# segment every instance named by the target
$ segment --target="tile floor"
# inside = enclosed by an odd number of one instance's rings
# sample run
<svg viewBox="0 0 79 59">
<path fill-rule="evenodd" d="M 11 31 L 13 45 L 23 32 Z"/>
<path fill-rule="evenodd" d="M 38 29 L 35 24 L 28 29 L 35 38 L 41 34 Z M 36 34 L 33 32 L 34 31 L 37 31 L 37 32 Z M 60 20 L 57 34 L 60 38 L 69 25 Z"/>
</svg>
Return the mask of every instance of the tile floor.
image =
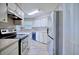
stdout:
<svg viewBox="0 0 79 59">
<path fill-rule="evenodd" d="M 29 51 L 28 55 L 48 55 L 47 45 L 45 44 L 43 44 L 39 42 L 32 40 L 31 43 L 31 47 Z"/>
</svg>

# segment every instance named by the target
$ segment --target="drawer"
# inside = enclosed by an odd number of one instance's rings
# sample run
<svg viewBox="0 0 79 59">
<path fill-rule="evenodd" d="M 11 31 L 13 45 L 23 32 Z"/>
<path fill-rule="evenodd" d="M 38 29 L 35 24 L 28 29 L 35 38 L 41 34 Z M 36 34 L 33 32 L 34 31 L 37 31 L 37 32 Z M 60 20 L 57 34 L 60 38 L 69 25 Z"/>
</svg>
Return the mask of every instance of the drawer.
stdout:
<svg viewBox="0 0 79 59">
<path fill-rule="evenodd" d="M 6 55 L 11 54 L 12 56 L 12 52 L 13 52 L 17 49 L 18 51 L 18 42 L 17 42 L 12 45 L 8 47 L 4 50 L 0 52 L 2 55 Z M 19 52 L 17 51 L 15 54 L 17 54 Z"/>
</svg>

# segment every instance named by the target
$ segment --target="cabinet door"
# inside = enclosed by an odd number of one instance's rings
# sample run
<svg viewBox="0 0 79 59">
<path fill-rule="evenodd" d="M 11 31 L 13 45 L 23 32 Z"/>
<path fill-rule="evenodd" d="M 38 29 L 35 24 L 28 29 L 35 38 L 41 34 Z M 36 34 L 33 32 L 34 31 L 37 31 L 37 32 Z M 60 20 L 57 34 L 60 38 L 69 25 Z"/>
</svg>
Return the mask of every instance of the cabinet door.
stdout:
<svg viewBox="0 0 79 59">
<path fill-rule="evenodd" d="M 21 9 L 20 11 L 20 16 L 23 20 L 24 18 L 24 13 Z"/>
<path fill-rule="evenodd" d="M 12 11 L 16 11 L 17 6 L 15 5 L 17 4 L 12 3 L 8 3 L 8 8 L 12 10 Z"/>
<path fill-rule="evenodd" d="M 24 18 L 24 13 L 25 12 L 21 11 L 21 16 L 23 20 Z"/>
<path fill-rule="evenodd" d="M 21 17 L 19 18 L 24 19 L 24 14 L 22 10 L 17 6 L 17 10 L 16 11 L 18 15 L 18 17 Z"/>
<path fill-rule="evenodd" d="M 22 18 L 23 20 L 24 15 L 23 11 L 15 4 L 13 3 L 9 3 L 8 6 L 8 10 L 13 13 L 20 18 Z"/>
<path fill-rule="evenodd" d="M 6 3 L 0 3 L 0 22 L 7 22 L 7 8 Z"/>
<path fill-rule="evenodd" d="M 17 5 L 14 3 L 8 3 L 8 11 L 17 16 L 18 16 L 17 11 Z"/>
<path fill-rule="evenodd" d="M 21 11 L 19 7 L 17 6 L 16 12 L 18 17 L 21 18 L 20 13 L 21 15 Z"/>
</svg>

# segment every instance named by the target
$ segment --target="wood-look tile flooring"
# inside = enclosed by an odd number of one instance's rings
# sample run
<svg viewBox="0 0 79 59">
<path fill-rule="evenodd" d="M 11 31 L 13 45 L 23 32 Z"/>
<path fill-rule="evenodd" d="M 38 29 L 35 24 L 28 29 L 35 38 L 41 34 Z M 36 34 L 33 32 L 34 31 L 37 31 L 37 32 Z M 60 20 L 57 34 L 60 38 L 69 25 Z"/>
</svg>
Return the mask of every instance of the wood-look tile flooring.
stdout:
<svg viewBox="0 0 79 59">
<path fill-rule="evenodd" d="M 47 45 L 45 44 L 43 44 L 39 42 L 32 40 L 31 43 L 31 47 L 29 51 L 28 55 L 48 55 Z"/>
</svg>

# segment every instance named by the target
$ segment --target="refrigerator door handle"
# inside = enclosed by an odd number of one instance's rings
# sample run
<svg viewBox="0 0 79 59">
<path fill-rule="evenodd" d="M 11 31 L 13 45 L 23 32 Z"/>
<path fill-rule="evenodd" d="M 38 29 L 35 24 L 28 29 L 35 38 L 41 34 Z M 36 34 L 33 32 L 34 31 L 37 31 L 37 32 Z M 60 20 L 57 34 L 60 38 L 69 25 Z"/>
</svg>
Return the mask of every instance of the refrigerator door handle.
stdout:
<svg viewBox="0 0 79 59">
<path fill-rule="evenodd" d="M 47 36 L 49 37 L 53 40 L 55 39 L 49 35 Z"/>
</svg>

